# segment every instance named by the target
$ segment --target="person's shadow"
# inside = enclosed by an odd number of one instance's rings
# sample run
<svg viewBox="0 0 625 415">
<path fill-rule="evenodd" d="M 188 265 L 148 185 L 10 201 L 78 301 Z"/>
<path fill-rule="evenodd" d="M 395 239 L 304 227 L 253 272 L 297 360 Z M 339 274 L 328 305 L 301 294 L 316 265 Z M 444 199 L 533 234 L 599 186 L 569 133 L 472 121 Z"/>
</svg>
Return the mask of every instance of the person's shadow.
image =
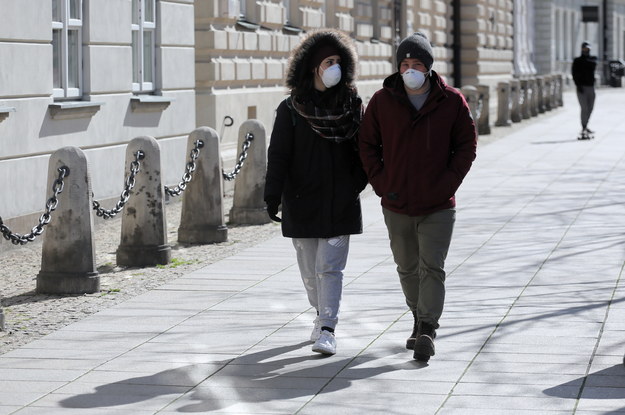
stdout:
<svg viewBox="0 0 625 415">
<path fill-rule="evenodd" d="M 622 414 L 625 410 L 625 366 L 620 363 L 613 366 L 588 375 L 554 387 L 543 390 L 546 395 L 567 399 L 594 400 L 618 400 L 620 408 L 614 409 L 609 412 L 601 412 L 607 415 L 610 414 Z"/>
<path fill-rule="evenodd" d="M 190 395 L 186 398 L 197 402 L 184 405 L 176 409 L 179 412 L 205 412 L 222 410 L 235 403 L 258 403 L 279 400 L 288 400 L 320 393 L 345 389 L 355 381 L 398 370 L 413 370 L 427 367 L 427 365 L 413 360 L 402 361 L 400 364 L 369 367 L 356 367 L 377 358 L 351 357 L 338 360 L 320 355 L 297 356 L 280 359 L 272 358 L 309 346 L 308 341 L 297 344 L 279 347 L 250 354 L 245 354 L 237 358 L 215 362 L 209 365 L 187 365 L 179 368 L 162 371 L 153 375 L 130 378 L 97 387 L 93 393 L 76 395 L 60 401 L 60 406 L 68 408 L 91 408 L 127 405 L 171 394 L 181 395 L 190 390 Z M 231 379 L 226 384 L 205 382 L 216 373 L 223 372 L 218 375 L 222 377 L 225 369 Z M 328 374 L 342 372 L 342 377 L 334 377 L 328 387 Z M 225 387 L 235 392 L 237 396 L 222 396 Z M 319 364 L 307 364 L 303 369 L 301 364 L 307 361 L 319 361 Z M 289 365 L 296 365 L 298 369 L 285 372 Z M 399 349 L 396 351 L 390 350 L 388 355 L 405 352 Z M 237 386 L 245 390 L 240 392 L 236 390 Z"/>
</svg>

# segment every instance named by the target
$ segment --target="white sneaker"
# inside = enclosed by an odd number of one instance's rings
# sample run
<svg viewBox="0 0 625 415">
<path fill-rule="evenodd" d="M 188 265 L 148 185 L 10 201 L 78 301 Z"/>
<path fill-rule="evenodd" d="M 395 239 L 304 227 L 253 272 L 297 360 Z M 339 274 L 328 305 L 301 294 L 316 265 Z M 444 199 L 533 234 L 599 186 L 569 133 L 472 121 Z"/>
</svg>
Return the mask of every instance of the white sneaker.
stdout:
<svg viewBox="0 0 625 415">
<path fill-rule="evenodd" d="M 315 352 L 327 355 L 334 355 L 336 352 L 336 340 L 334 334 L 326 330 L 322 330 L 319 337 L 312 347 L 312 351 Z"/>
<path fill-rule="evenodd" d="M 311 333 L 310 337 L 310 341 L 312 342 L 316 342 L 319 338 L 321 334 L 321 324 L 319 320 L 319 317 L 317 316 L 314 321 L 314 327 Z"/>
</svg>

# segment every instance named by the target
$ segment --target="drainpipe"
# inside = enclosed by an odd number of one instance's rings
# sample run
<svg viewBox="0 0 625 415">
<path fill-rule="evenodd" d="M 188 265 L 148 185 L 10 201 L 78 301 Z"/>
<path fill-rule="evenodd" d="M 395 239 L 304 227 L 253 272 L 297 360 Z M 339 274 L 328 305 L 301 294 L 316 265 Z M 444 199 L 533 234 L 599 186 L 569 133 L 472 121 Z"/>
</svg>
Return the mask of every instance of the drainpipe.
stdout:
<svg viewBox="0 0 625 415">
<path fill-rule="evenodd" d="M 461 51 L 462 47 L 461 42 L 461 31 L 460 0 L 453 0 L 453 62 L 454 82 L 454 86 L 458 88 L 462 87 L 462 75 L 461 71 L 462 67 L 461 62 Z"/>
<path fill-rule="evenodd" d="M 607 9 L 608 5 L 608 0 L 603 0 L 603 62 L 604 84 L 608 83 L 609 76 L 608 55 L 608 26 L 607 21 L 608 17 L 608 13 Z"/>
</svg>

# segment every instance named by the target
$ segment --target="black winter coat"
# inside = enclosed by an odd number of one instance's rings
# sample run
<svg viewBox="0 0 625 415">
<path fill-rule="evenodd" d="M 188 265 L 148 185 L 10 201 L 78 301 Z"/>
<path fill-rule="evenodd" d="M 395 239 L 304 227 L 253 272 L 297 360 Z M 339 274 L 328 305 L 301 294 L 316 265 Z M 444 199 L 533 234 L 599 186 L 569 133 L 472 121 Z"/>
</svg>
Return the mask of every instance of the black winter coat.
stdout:
<svg viewBox="0 0 625 415">
<path fill-rule="evenodd" d="M 355 142 L 347 141 L 339 143 L 323 138 L 314 132 L 305 119 L 289 108 L 285 99 L 278 107 L 268 151 L 268 165 L 264 195 L 265 201 L 282 200 L 282 233 L 284 237 L 301 238 L 327 238 L 343 235 L 362 233 L 362 218 L 359 194 L 367 184 L 367 178 L 361 165 Z"/>
<path fill-rule="evenodd" d="M 597 58 L 594 56 L 582 55 L 574 59 L 572 67 L 572 75 L 575 85 L 579 87 L 582 86 L 595 86 L 595 71 L 597 63 Z"/>
</svg>

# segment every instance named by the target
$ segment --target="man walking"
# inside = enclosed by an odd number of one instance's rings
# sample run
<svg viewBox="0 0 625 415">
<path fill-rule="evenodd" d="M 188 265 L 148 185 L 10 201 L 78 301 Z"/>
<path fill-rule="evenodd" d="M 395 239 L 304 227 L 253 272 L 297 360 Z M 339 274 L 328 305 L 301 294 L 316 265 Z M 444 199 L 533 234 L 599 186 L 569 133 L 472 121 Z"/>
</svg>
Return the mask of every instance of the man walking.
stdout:
<svg viewBox="0 0 625 415">
<path fill-rule="evenodd" d="M 591 46 L 589 42 L 584 41 L 581 46 L 581 55 L 574 59 L 572 66 L 572 76 L 577 89 L 577 95 L 581 110 L 581 120 L 582 130 L 580 138 L 589 138 L 593 132 L 587 127 L 589 119 L 593 110 L 595 99 L 595 71 L 597 63 L 597 57 L 590 55 Z"/>
<path fill-rule="evenodd" d="M 414 359 L 427 362 L 435 353 L 434 342 L 445 299 L 445 275 L 444 265 L 451 239 L 455 218 L 455 193 L 469 170 L 476 155 L 477 137 L 474 122 L 464 97 L 455 89 L 449 86 L 432 70 L 433 60 L 432 47 L 423 33 L 416 33 L 402 40 L 396 52 L 399 71 L 385 79 L 382 89 L 376 92 L 368 103 L 359 135 L 360 156 L 372 187 L 380 198 L 395 263 L 406 302 L 414 317 L 413 331 L 406 344 L 407 349 L 414 350 Z"/>
</svg>

